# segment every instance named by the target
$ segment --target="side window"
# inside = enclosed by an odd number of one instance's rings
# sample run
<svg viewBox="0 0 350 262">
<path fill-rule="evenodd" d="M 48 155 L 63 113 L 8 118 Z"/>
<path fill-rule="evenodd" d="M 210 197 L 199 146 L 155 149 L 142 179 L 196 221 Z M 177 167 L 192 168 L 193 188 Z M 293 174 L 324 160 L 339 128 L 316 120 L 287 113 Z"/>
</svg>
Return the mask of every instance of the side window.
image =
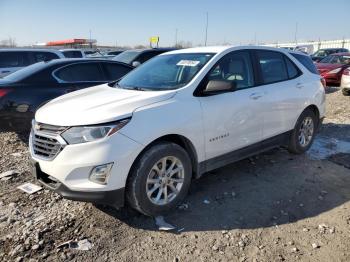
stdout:
<svg viewBox="0 0 350 262">
<path fill-rule="evenodd" d="M 258 50 L 257 53 L 258 63 L 260 66 L 262 77 L 263 83 L 266 84 L 282 81 L 287 80 L 289 79 L 287 69 L 284 62 L 283 54 L 279 53 L 280 52 L 268 51 L 264 51 Z"/>
<path fill-rule="evenodd" d="M 58 59 L 59 58 L 58 55 L 55 54 L 50 52 L 32 52 L 33 58 L 34 58 L 34 62 L 49 61 L 54 59 Z"/>
<path fill-rule="evenodd" d="M 156 52 L 148 51 L 150 52 L 145 52 L 140 55 L 136 60 L 140 62 L 141 63 L 143 63 L 157 55 L 159 54 Z"/>
<path fill-rule="evenodd" d="M 0 52 L 0 67 L 4 68 L 9 67 L 23 67 L 29 65 L 29 63 L 27 57 L 26 52 L 15 52 L 11 51 L 9 52 Z"/>
<path fill-rule="evenodd" d="M 122 65 L 111 63 L 102 63 L 106 71 L 107 75 L 107 79 L 110 80 L 110 81 L 119 79 L 130 71 L 131 71 L 131 68 Z"/>
<path fill-rule="evenodd" d="M 249 52 L 245 51 L 235 51 L 224 56 L 210 71 L 207 76 L 207 81 L 213 80 L 230 81 L 235 85 L 237 89 L 242 89 L 254 86 L 254 82 L 253 71 L 251 60 Z"/>
<path fill-rule="evenodd" d="M 284 56 L 287 68 L 287 70 L 289 78 L 290 79 L 297 77 L 300 73 L 300 72 L 294 63 L 291 62 L 289 58 L 285 57 Z"/>
<path fill-rule="evenodd" d="M 291 55 L 297 59 L 308 71 L 315 74 L 319 74 L 315 65 L 309 56 L 298 54 L 292 53 Z"/>
<path fill-rule="evenodd" d="M 106 80 L 100 68 L 99 63 L 85 63 L 75 64 L 63 67 L 64 68 L 59 69 L 55 72 L 55 76 L 60 79 L 67 82 L 77 82 L 98 81 L 104 81 Z"/>
</svg>

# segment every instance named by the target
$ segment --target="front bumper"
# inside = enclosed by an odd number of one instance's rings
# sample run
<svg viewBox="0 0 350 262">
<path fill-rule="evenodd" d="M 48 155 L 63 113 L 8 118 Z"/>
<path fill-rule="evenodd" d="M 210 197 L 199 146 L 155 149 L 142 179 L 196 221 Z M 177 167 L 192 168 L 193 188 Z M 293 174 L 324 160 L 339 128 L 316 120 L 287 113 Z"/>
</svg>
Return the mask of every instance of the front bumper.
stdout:
<svg viewBox="0 0 350 262">
<path fill-rule="evenodd" d="M 117 190 L 103 191 L 78 191 L 72 190 L 54 178 L 43 172 L 40 168 L 39 163 L 32 161 L 32 172 L 36 179 L 45 187 L 63 196 L 64 198 L 77 201 L 89 202 L 111 206 L 117 208 L 124 206 L 124 198 L 125 188 L 115 189 Z"/>
</svg>

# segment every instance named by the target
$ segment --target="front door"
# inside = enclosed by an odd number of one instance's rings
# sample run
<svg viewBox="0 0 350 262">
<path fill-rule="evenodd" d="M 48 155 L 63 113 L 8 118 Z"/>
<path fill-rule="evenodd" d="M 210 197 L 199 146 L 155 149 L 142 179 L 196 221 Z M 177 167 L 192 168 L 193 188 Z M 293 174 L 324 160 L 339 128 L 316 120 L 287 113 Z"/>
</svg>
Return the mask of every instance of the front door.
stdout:
<svg viewBox="0 0 350 262">
<path fill-rule="evenodd" d="M 204 81 L 204 87 L 210 80 L 226 81 L 231 82 L 235 90 L 208 96 L 200 96 L 199 99 L 202 109 L 202 115 L 204 126 L 206 154 L 206 159 L 212 159 L 238 149 L 246 147 L 260 141 L 262 136 L 263 119 L 263 115 L 260 108 L 264 97 L 263 87 L 255 86 L 254 74 L 253 69 L 250 52 L 248 51 L 234 51 L 221 58 L 208 74 Z"/>
</svg>

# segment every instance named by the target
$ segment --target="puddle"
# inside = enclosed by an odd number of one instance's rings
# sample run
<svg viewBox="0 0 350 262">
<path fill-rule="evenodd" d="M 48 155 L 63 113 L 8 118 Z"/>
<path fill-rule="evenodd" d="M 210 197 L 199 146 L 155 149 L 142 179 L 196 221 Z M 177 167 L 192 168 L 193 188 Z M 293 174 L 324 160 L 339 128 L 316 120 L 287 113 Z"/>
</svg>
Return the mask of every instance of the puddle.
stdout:
<svg viewBox="0 0 350 262">
<path fill-rule="evenodd" d="M 314 139 L 313 144 L 307 153 L 310 158 L 319 160 L 328 158 L 333 155 L 341 153 L 348 154 L 350 154 L 350 142 L 348 142 L 340 140 L 333 138 L 319 136 Z"/>
</svg>

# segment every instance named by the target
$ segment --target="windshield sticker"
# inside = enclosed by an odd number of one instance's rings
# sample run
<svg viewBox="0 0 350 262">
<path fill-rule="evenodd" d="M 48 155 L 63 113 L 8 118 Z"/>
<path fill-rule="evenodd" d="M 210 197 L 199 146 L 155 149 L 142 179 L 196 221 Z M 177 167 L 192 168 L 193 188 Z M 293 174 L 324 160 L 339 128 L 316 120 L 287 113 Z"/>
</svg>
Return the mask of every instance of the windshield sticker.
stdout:
<svg viewBox="0 0 350 262">
<path fill-rule="evenodd" d="M 197 66 L 200 62 L 201 61 L 189 60 L 182 60 L 178 62 L 177 65 L 178 66 L 189 66 L 193 67 Z"/>
</svg>

